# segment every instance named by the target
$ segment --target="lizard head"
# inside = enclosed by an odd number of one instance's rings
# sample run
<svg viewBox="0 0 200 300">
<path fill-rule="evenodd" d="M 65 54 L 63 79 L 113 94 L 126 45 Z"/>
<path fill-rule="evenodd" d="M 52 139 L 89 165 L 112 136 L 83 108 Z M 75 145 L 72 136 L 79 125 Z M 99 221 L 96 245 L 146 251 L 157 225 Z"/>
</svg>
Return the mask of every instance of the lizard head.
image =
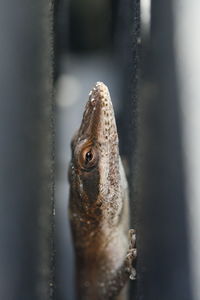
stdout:
<svg viewBox="0 0 200 300">
<path fill-rule="evenodd" d="M 94 205 L 94 203 L 100 203 L 104 200 L 114 197 L 118 193 L 119 187 L 119 161 L 118 138 L 114 112 L 108 88 L 101 82 L 97 82 L 95 86 L 89 94 L 89 99 L 86 105 L 81 125 L 73 140 L 71 145 L 72 149 L 72 157 L 69 180 L 71 184 L 71 191 L 77 194 L 77 197 L 72 197 L 81 199 L 79 205 Z"/>
</svg>

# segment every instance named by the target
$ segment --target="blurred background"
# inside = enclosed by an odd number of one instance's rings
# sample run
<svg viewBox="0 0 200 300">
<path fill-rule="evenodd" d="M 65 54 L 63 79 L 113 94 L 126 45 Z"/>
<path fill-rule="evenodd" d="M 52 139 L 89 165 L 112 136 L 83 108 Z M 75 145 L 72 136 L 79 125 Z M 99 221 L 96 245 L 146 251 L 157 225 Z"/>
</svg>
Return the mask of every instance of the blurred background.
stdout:
<svg viewBox="0 0 200 300">
<path fill-rule="evenodd" d="M 109 87 L 116 115 L 120 144 L 120 150 L 129 182 L 131 226 L 137 230 L 137 280 L 130 284 L 130 299 L 145 300 L 200 300 L 200 184 L 200 145 L 199 141 L 200 123 L 199 119 L 200 77 L 200 20 L 199 16 L 200 4 L 198 0 L 92 0 L 39 0 L 17 1 L 0 0 L 0 87 L 0 266 L 0 299 L 13 300 L 75 300 L 74 271 L 74 260 L 67 209 L 69 188 L 67 175 L 70 158 L 70 142 L 75 130 L 79 127 L 89 91 L 97 81 L 102 81 Z"/>
<path fill-rule="evenodd" d="M 200 22 L 191 19 L 198 7 L 197 0 L 189 4 L 185 1 L 138 0 L 112 1 L 102 1 L 58 0 L 55 7 L 56 46 L 55 50 L 56 64 L 55 82 L 56 88 L 56 167 L 56 282 L 58 299 L 74 299 L 74 260 L 67 214 L 68 194 L 67 168 L 70 157 L 70 142 L 75 130 L 79 127 L 88 94 L 96 81 L 102 81 L 109 87 L 116 115 L 120 144 L 120 152 L 126 169 L 130 190 L 132 227 L 137 228 L 137 245 L 138 249 L 137 270 L 137 281 L 131 284 L 130 299 L 200 299 L 198 280 L 200 272 L 197 241 L 195 234 L 199 228 L 198 215 L 200 210 L 197 199 L 198 181 L 196 159 L 200 150 L 196 143 L 198 123 L 196 119 L 199 113 L 195 97 L 199 97 L 199 93 L 193 85 L 197 86 L 191 77 L 195 78 L 199 71 L 198 64 L 199 36 L 196 31 Z M 192 26 L 192 34 L 188 32 Z"/>
</svg>

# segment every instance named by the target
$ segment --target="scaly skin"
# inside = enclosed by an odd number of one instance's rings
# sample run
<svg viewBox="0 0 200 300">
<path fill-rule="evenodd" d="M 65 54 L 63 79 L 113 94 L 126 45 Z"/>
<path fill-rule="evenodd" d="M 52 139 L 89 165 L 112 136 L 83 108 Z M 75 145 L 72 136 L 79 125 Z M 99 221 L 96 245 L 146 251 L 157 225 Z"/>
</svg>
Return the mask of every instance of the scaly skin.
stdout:
<svg viewBox="0 0 200 300">
<path fill-rule="evenodd" d="M 108 299 L 123 300 L 127 299 L 127 283 L 129 278 L 134 278 L 134 270 L 132 266 L 133 259 L 136 257 L 135 240 L 135 231 L 130 229 L 128 238 L 129 218 L 128 187 L 124 171 L 119 154 L 117 130 L 113 108 L 108 89 L 103 83 L 98 82 L 89 95 L 89 99 L 86 105 L 81 125 L 72 142 L 72 158 L 69 170 L 70 192 L 70 197 L 69 206 L 72 234 L 74 243 L 76 262 L 76 277 L 78 300 L 106 300 Z"/>
</svg>

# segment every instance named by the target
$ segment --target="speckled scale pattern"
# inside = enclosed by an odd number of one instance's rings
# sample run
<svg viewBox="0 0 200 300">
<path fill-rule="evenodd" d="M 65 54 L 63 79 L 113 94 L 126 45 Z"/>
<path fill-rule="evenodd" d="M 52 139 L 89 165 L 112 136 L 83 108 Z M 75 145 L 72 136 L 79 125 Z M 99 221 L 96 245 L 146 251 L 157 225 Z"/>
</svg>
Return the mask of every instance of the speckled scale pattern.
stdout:
<svg viewBox="0 0 200 300">
<path fill-rule="evenodd" d="M 86 105 L 81 125 L 72 142 L 72 158 L 69 170 L 70 190 L 70 214 L 72 233 L 76 259 L 76 268 L 78 299 L 83 300 L 104 300 L 108 299 L 117 300 L 126 300 L 127 298 L 125 286 L 129 276 L 133 277 L 132 262 L 135 256 L 134 247 L 136 245 L 128 240 L 129 215 L 128 192 L 128 187 L 125 175 L 119 154 L 117 129 L 115 119 L 114 112 L 108 88 L 101 82 L 97 82 L 89 94 L 89 99 Z M 80 164 L 79 158 L 86 147 L 95 153 L 97 160 L 93 168 L 86 170 Z"/>
</svg>

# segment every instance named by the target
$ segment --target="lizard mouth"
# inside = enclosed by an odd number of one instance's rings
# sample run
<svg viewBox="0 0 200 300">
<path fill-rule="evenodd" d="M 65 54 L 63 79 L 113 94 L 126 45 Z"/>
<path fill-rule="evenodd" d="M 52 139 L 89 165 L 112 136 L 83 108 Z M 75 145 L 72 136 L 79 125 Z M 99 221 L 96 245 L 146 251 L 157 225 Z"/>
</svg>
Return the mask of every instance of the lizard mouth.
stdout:
<svg viewBox="0 0 200 300">
<path fill-rule="evenodd" d="M 96 84 L 89 94 L 89 99 L 86 105 L 84 114 L 82 122 L 79 130 L 79 134 L 78 134 L 81 139 L 89 138 L 90 140 L 94 140 L 100 143 L 105 143 L 111 141 L 118 144 L 118 138 L 116 125 L 114 113 L 112 104 L 109 92 L 107 86 L 101 82 L 97 82 Z"/>
</svg>

